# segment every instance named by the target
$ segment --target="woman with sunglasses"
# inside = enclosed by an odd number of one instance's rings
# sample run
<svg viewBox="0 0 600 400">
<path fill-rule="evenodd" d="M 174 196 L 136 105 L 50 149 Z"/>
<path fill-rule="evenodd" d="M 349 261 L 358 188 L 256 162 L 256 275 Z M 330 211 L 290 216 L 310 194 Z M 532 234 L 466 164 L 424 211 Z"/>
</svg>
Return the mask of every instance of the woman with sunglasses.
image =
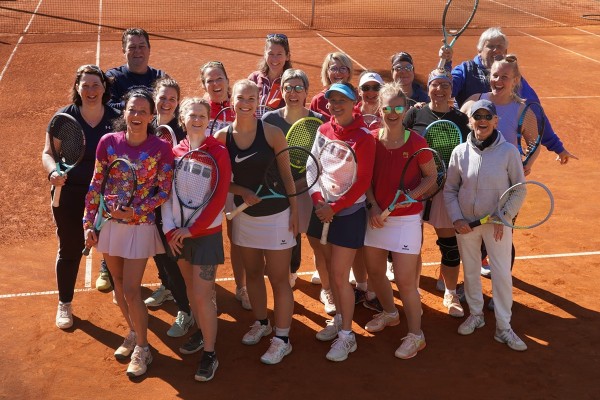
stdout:
<svg viewBox="0 0 600 400">
<path fill-rule="evenodd" d="M 295 197 L 287 199 L 260 199 L 255 192 L 261 184 L 265 170 L 276 155 L 288 146 L 285 137 L 280 129 L 256 118 L 255 113 L 258 106 L 259 90 L 255 82 L 245 79 L 235 83 L 232 90 L 232 101 L 236 116 L 234 122 L 227 128 L 220 130 L 214 137 L 228 147 L 233 176 L 229 191 L 235 194 L 234 200 L 236 207 L 245 203 L 250 206 L 232 220 L 232 241 L 240 247 L 246 271 L 248 292 L 255 320 L 249 331 L 241 338 L 244 345 L 254 345 L 274 330 L 276 335 L 271 339 L 271 345 L 261 358 L 262 363 L 277 364 L 293 350 L 289 337 L 292 320 L 294 304 L 293 293 L 289 283 L 289 271 L 292 249 L 295 245 L 298 223 L 297 205 Z M 278 172 L 281 176 L 289 193 L 294 193 L 294 184 L 290 169 L 289 160 L 278 158 Z M 274 329 L 268 319 L 267 304 L 267 294 L 264 277 L 265 273 L 272 288 L 274 300 Z"/>
<path fill-rule="evenodd" d="M 434 227 L 438 239 L 436 243 L 439 247 L 441 259 L 440 277 L 436 286 L 438 290 L 444 292 L 443 304 L 448 310 L 449 315 L 457 318 L 465 316 L 459 297 L 456 291 L 460 264 L 460 257 L 456 241 L 456 236 L 452 222 L 448 217 L 441 192 L 432 198 L 429 220 L 425 221 Z M 429 74 L 428 85 L 428 94 L 431 100 L 421 108 L 412 107 L 406 114 L 404 118 L 404 123 L 407 128 L 413 129 L 422 134 L 431 123 L 440 120 L 448 120 L 454 122 L 460 129 L 464 140 L 469 130 L 467 123 L 468 119 L 466 115 L 449 105 L 452 91 L 452 78 L 450 72 L 443 69 L 435 69 Z"/>
<path fill-rule="evenodd" d="M 399 83 L 401 86 L 403 91 L 409 100 L 409 106 L 422 102 L 428 102 L 429 98 L 426 91 L 425 91 L 420 83 L 416 80 L 414 64 L 412 56 L 406 52 L 400 52 L 393 55 L 391 59 L 391 70 L 393 81 Z"/>
<path fill-rule="evenodd" d="M 412 358 L 425 347 L 425 339 L 421 327 L 421 303 L 417 285 L 418 264 L 422 239 L 420 214 L 423 208 L 422 203 L 413 203 L 398 207 L 383 221 L 380 214 L 393 199 L 408 157 L 420 149 L 428 147 L 426 141 L 415 131 L 406 129 L 403 124 L 403 117 L 408 101 L 399 84 L 395 82 L 383 86 L 379 94 L 379 101 L 383 117 L 382 129 L 371 131 L 377 142 L 372 184 L 367 193 L 367 205 L 369 217 L 365 239 L 364 255 L 369 277 L 369 281 L 382 305 L 383 310 L 365 325 L 365 329 L 371 333 L 381 331 L 387 326 L 399 325 L 400 318 L 394 302 L 392 288 L 386 274 L 386 263 L 388 252 L 392 253 L 394 275 L 407 320 L 408 333 L 395 353 L 396 357 L 404 359 Z M 430 157 L 419 161 L 419 166 L 409 171 L 415 179 L 436 174 L 436 169 Z"/>
<path fill-rule="evenodd" d="M 307 75 L 304 71 L 297 69 L 287 69 L 283 74 L 281 80 L 285 105 L 283 108 L 265 113 L 262 118 L 262 120 L 281 129 L 284 134 L 288 133 L 292 125 L 297 121 L 303 118 L 310 117 L 326 120 L 322 115 L 306 108 L 305 106 L 309 84 Z M 290 286 L 294 287 L 297 276 L 297 272 L 300 267 L 301 261 L 301 233 L 306 233 L 312 210 L 312 204 L 308 192 L 297 197 L 299 220 L 299 229 L 296 238 L 296 245 L 292 251 L 292 256 L 290 268 Z M 317 271 L 321 269 L 325 272 L 324 260 L 315 260 Z M 322 284 L 329 290 L 328 281 Z"/>
<path fill-rule="evenodd" d="M 223 63 L 216 61 L 209 61 L 202 66 L 200 70 L 200 77 L 202 85 L 211 106 L 210 119 L 206 134 L 208 136 L 211 131 L 215 133 L 221 129 L 228 127 L 235 119 L 235 114 L 230 102 L 231 94 L 230 82 Z M 226 219 L 227 229 L 227 233 L 230 244 L 230 257 L 233 274 L 236 285 L 235 299 L 241 302 L 241 307 L 247 310 L 252 309 L 248 295 L 246 285 L 246 277 L 243 260 L 239 246 L 233 243 L 231 235 L 232 231 L 232 222 Z M 229 192 L 225 207 L 225 212 L 232 211 L 235 207 L 233 200 L 233 194 Z"/>
<path fill-rule="evenodd" d="M 284 71 L 292 67 L 290 49 L 288 38 L 286 35 L 278 33 L 267 34 L 264 50 L 264 55 L 259 64 L 259 70 L 251 73 L 248 79 L 256 83 L 259 89 L 259 106 L 266 106 L 272 109 L 282 108 L 285 104 L 281 89 L 281 77 Z"/>
<path fill-rule="evenodd" d="M 443 194 L 448 213 L 458 234 L 458 244 L 463 262 L 466 298 L 471 315 L 457 328 L 460 335 L 469 335 L 485 325 L 483 310 L 483 299 L 480 274 L 481 258 L 481 242 L 485 243 L 493 269 L 492 289 L 494 294 L 496 327 L 494 339 L 516 351 L 525 351 L 528 347 L 515 333 L 511 328 L 512 306 L 513 302 L 512 293 L 511 258 L 512 230 L 504 225 L 494 224 L 483 224 L 475 228 L 470 228 L 469 223 L 495 211 L 500 195 L 512 185 L 525 181 L 520 155 L 516 147 L 508 143 L 497 129 L 499 120 L 495 105 L 488 100 L 482 99 L 472 104 L 469 113 L 469 123 L 472 129 L 465 142 L 457 146 L 452 153 L 448 169 L 447 178 Z"/>
<path fill-rule="evenodd" d="M 345 54 L 341 52 L 334 52 L 326 55 L 323 62 L 321 72 L 321 82 L 325 88 L 311 99 L 310 109 L 327 117 L 328 119 L 331 118 L 331 113 L 329 109 L 329 101 L 324 97 L 331 84 L 336 83 L 346 83 L 350 82 L 353 72 L 353 67 L 351 59 Z"/>
</svg>

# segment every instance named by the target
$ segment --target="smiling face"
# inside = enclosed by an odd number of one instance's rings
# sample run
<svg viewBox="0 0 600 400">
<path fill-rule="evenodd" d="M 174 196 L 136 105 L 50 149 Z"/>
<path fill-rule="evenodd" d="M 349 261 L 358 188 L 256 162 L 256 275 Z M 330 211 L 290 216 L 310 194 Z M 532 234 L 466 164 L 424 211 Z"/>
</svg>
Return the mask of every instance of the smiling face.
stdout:
<svg viewBox="0 0 600 400">
<path fill-rule="evenodd" d="M 330 83 L 336 83 L 348 82 L 350 78 L 350 72 L 349 68 L 344 65 L 341 61 L 336 59 L 332 59 L 329 63 L 327 74 Z"/>
<path fill-rule="evenodd" d="M 204 88 L 207 92 L 210 98 L 210 100 L 216 103 L 221 103 L 228 100 L 229 96 L 228 92 L 229 82 L 222 69 L 214 67 L 205 69 L 203 76 Z"/>
<path fill-rule="evenodd" d="M 198 103 L 194 103 L 185 108 L 187 109 L 183 110 L 182 120 L 184 124 L 187 133 L 194 135 L 200 135 L 204 136 L 204 133 L 208 125 L 209 119 L 209 114 L 207 109 L 205 105 Z"/>
<path fill-rule="evenodd" d="M 350 124 L 353 120 L 353 115 L 352 115 L 355 102 L 343 94 L 336 91 L 330 93 L 328 100 L 329 104 L 329 110 L 332 116 L 336 119 L 337 123 L 343 126 Z"/>
<path fill-rule="evenodd" d="M 509 97 L 513 95 L 519 79 L 515 74 L 515 72 L 509 63 L 494 63 L 491 70 L 490 77 L 490 84 L 492 92 L 495 96 L 504 97 Z"/>
<path fill-rule="evenodd" d="M 381 100 L 380 104 L 382 112 L 384 126 L 389 130 L 400 128 L 402 128 L 404 114 L 406 109 L 406 104 L 404 99 L 394 96 L 383 96 Z M 395 109 L 399 106 L 405 107 L 401 113 L 397 113 Z M 388 113 L 387 110 L 392 111 Z"/>
<path fill-rule="evenodd" d="M 285 101 L 287 107 L 291 108 L 302 107 L 304 106 L 307 96 L 307 91 L 302 80 L 299 78 L 293 78 L 286 81 L 283 86 L 283 97 Z M 298 93 L 297 89 L 302 88 Z"/>
<path fill-rule="evenodd" d="M 469 119 L 470 124 L 477 140 L 483 141 L 489 137 L 497 126 L 498 122 L 498 116 L 491 114 L 488 110 L 484 109 L 477 109 Z"/>
<path fill-rule="evenodd" d="M 81 77 L 77 86 L 77 91 L 82 100 L 82 104 L 87 105 L 92 105 L 102 103 L 102 97 L 105 92 L 105 88 L 99 76 L 92 74 L 83 73 Z"/>
<path fill-rule="evenodd" d="M 253 117 L 258 106 L 258 99 L 259 95 L 257 87 L 242 83 L 234 86 L 232 97 L 232 101 L 236 114 L 236 119 L 240 117 L 246 117 L 250 116 Z"/>
<path fill-rule="evenodd" d="M 128 35 L 123 51 L 127 61 L 128 68 L 135 73 L 146 73 L 148 66 L 150 52 L 150 48 L 146 40 L 143 36 L 133 35 Z"/>
<path fill-rule="evenodd" d="M 131 97 L 126 104 L 124 112 L 124 118 L 126 122 L 128 132 L 137 133 L 143 133 L 147 132 L 147 126 L 151 122 L 153 117 L 150 104 L 147 99 L 140 97 Z"/>
<path fill-rule="evenodd" d="M 492 65 L 494 61 L 498 58 L 507 54 L 507 48 L 505 40 L 501 37 L 497 37 L 499 38 L 492 39 L 485 42 L 483 47 L 479 54 L 481 58 L 482 62 L 485 67 L 489 69 Z"/>
<path fill-rule="evenodd" d="M 162 86 L 157 89 L 155 96 L 155 100 L 157 112 L 162 117 L 166 120 L 172 119 L 179 101 L 176 88 Z"/>
<path fill-rule="evenodd" d="M 428 94 L 432 102 L 441 104 L 448 103 L 449 100 L 452 94 L 452 86 L 450 82 L 444 79 L 434 79 L 429 83 L 428 90 Z"/>
<path fill-rule="evenodd" d="M 279 77 L 283 73 L 283 69 L 286 61 L 289 61 L 290 57 L 286 52 L 284 47 L 282 45 L 273 43 L 267 42 L 265 46 L 265 61 L 269 69 L 269 73 Z"/>
<path fill-rule="evenodd" d="M 359 94 L 363 102 L 372 105 L 376 105 L 378 101 L 379 92 L 381 85 L 376 81 L 366 81 L 363 85 L 359 86 Z"/>
</svg>

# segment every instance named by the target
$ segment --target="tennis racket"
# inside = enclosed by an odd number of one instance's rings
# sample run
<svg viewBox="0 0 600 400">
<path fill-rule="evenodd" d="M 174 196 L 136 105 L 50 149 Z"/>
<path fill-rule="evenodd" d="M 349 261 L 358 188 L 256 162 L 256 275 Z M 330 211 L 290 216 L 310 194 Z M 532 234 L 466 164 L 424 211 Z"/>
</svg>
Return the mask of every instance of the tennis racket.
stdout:
<svg viewBox="0 0 600 400">
<path fill-rule="evenodd" d="M 389 205 L 381 214 L 382 219 L 386 218 L 399 206 L 412 203 L 416 203 L 429 200 L 442 189 L 446 179 L 446 168 L 444 163 L 439 154 L 434 150 L 430 148 L 423 148 L 416 151 L 407 161 L 403 169 L 400 180 L 398 189 L 393 200 Z"/>
<path fill-rule="evenodd" d="M 554 201 L 552 193 L 546 186 L 539 182 L 533 181 L 526 181 L 512 186 L 503 193 L 499 200 L 497 208 L 494 213 L 486 216 L 481 219 L 472 222 L 468 225 L 472 228 L 488 223 L 505 225 L 514 229 L 528 229 L 539 226 L 548 220 L 552 214 L 554 209 Z M 517 213 L 519 216 L 517 224 Z"/>
<path fill-rule="evenodd" d="M 48 131 L 51 150 L 56 164 L 56 172 L 61 176 L 65 175 L 81 161 L 85 153 L 86 142 L 84 132 L 81 126 L 74 117 L 65 113 L 57 113 L 50 122 Z M 52 202 L 52 207 L 58 207 L 60 203 L 60 198 L 62 186 L 56 186 L 54 192 Z"/>
<path fill-rule="evenodd" d="M 162 140 L 168 143 L 170 146 L 172 148 L 176 146 L 178 142 L 175 134 L 173 130 L 170 126 L 166 125 L 160 125 L 155 129 L 155 133 L 157 137 L 158 137 Z"/>
<path fill-rule="evenodd" d="M 97 236 L 105 223 L 113 218 L 109 211 L 115 207 L 128 207 L 132 204 L 137 186 L 137 176 L 133 165 L 127 160 L 123 158 L 117 158 L 108 165 L 101 185 L 99 206 L 97 211 L 94 229 Z M 87 256 L 90 251 L 91 247 L 87 247 L 82 251 L 83 255 Z"/>
<path fill-rule="evenodd" d="M 257 108 L 256 112 L 255 110 L 255 115 L 257 119 L 261 119 L 264 114 L 270 111 L 273 111 L 274 109 L 268 106 L 264 105 L 259 105 Z"/>
<path fill-rule="evenodd" d="M 444 47 L 452 48 L 458 38 L 467 28 L 473 19 L 477 10 L 479 0 L 447 0 L 442 17 L 442 26 Z M 441 58 L 438 64 L 438 68 L 443 68 L 447 60 Z M 448 41 L 452 38 L 450 42 Z"/>
<path fill-rule="evenodd" d="M 261 183 L 255 192 L 262 200 L 278 198 L 287 198 L 297 196 L 304 193 L 314 186 L 319 176 L 319 166 L 315 157 L 306 149 L 302 147 L 289 147 L 280 151 L 271 161 L 266 169 Z M 308 163 L 310 169 L 315 169 L 317 172 L 306 173 L 306 180 L 305 184 L 299 187 L 286 187 L 286 182 L 296 180 L 290 166 L 292 163 L 296 165 L 303 163 L 305 171 Z M 229 221 L 249 207 L 248 203 L 244 203 L 225 215 Z M 307 162 L 310 158 L 312 162 Z M 264 193 L 263 189 L 268 189 Z M 286 167 L 282 168 L 284 164 Z"/>
<path fill-rule="evenodd" d="M 229 126 L 235 117 L 234 111 L 232 107 L 223 107 L 211 121 L 209 121 L 208 128 L 209 132 L 209 136 L 213 136 L 215 132 L 219 131 L 219 130 Z"/>
<path fill-rule="evenodd" d="M 209 202 L 215 193 L 219 180 L 219 172 L 217 164 L 213 156 L 206 151 L 196 149 L 188 152 L 178 160 L 175 168 L 173 185 L 180 207 L 180 214 L 182 227 L 187 227 L 190 222 Z"/>
<path fill-rule="evenodd" d="M 368 129 L 371 130 L 375 129 L 379 127 L 381 121 L 381 117 L 375 114 L 363 114 L 362 116 L 365 123 Z"/>
<path fill-rule="evenodd" d="M 313 117 L 306 117 L 298 120 L 291 126 L 286 135 L 286 140 L 289 147 L 301 147 L 309 151 L 309 155 L 319 127 L 323 123 L 320 119 Z M 296 152 L 298 157 L 289 160 L 293 169 L 292 172 L 297 172 L 298 174 L 302 174 L 306 168 L 306 163 L 309 157 L 302 152 Z"/>
<path fill-rule="evenodd" d="M 437 120 L 427 126 L 423 133 L 429 147 L 438 153 L 447 169 L 453 149 L 459 144 L 462 143 L 462 135 L 459 127 L 451 121 L 445 120 Z M 426 203 L 422 217 L 424 221 L 428 221 L 430 214 L 432 202 L 430 198 Z"/>
<path fill-rule="evenodd" d="M 523 166 L 527 165 L 531 158 L 538 148 L 541 142 L 545 129 L 545 114 L 542 107 L 539 103 L 533 102 L 526 105 L 519 118 L 517 133 L 517 146 L 522 157 Z"/>
<path fill-rule="evenodd" d="M 357 165 L 356 156 L 354 150 L 345 142 L 337 140 L 332 140 L 325 143 L 319 153 L 320 174 L 318 179 L 322 195 L 325 201 L 329 203 L 335 201 L 348 192 L 356 180 L 357 174 Z M 321 244 L 327 244 L 327 240 L 330 223 L 326 221 L 323 226 L 322 235 L 320 241 Z"/>
</svg>

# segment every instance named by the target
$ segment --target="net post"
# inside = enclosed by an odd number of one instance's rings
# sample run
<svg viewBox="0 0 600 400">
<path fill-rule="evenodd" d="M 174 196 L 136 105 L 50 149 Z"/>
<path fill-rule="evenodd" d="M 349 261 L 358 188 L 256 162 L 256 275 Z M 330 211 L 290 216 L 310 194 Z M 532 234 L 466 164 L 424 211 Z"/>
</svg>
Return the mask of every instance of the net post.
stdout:
<svg viewBox="0 0 600 400">
<path fill-rule="evenodd" d="M 315 0 L 312 0 L 311 3 L 311 16 L 309 25 L 309 29 L 314 29 L 314 25 L 315 7 Z"/>
</svg>

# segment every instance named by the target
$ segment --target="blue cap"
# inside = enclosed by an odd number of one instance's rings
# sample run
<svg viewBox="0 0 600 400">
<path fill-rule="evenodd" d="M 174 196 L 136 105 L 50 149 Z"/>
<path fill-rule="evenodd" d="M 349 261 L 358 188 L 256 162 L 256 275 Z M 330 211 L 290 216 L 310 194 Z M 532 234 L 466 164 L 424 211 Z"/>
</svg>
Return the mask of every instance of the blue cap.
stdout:
<svg viewBox="0 0 600 400">
<path fill-rule="evenodd" d="M 495 106 L 491 101 L 485 99 L 481 99 L 477 101 L 471 106 L 471 108 L 469 114 L 469 116 L 473 116 L 476 111 L 482 109 L 484 109 L 488 111 L 493 115 L 497 115 L 496 107 Z"/>
<path fill-rule="evenodd" d="M 338 83 L 333 83 L 325 93 L 325 98 L 329 100 L 329 97 L 332 92 L 337 92 L 341 93 L 350 99 L 354 101 L 356 100 L 356 95 L 352 89 L 348 86 L 344 84 Z"/>
</svg>

